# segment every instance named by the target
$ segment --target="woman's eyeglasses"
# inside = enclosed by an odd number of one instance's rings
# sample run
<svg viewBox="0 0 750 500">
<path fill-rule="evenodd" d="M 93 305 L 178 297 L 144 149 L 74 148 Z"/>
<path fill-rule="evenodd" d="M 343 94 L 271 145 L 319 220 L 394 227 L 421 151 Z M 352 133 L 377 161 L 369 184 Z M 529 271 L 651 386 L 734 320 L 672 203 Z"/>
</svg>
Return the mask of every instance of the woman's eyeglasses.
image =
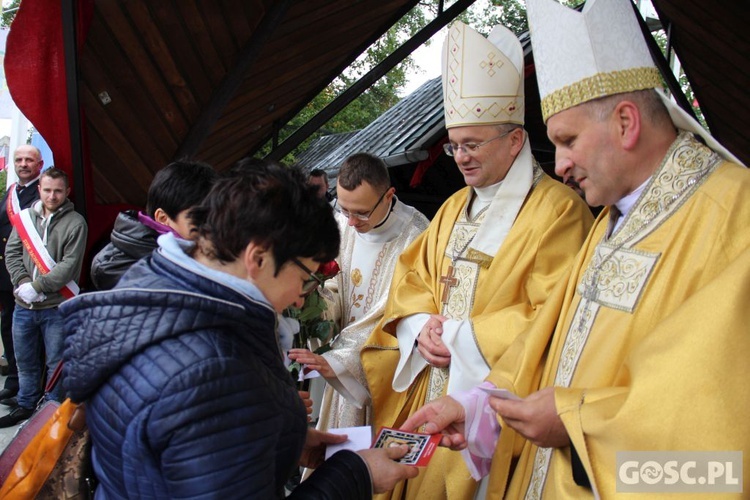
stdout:
<svg viewBox="0 0 750 500">
<path fill-rule="evenodd" d="M 310 278 L 304 281 L 302 287 L 302 292 L 301 296 L 307 296 L 319 287 L 324 285 L 322 280 L 313 273 L 308 267 L 303 264 L 296 258 L 292 258 L 291 261 L 301 269 L 309 274 Z"/>
</svg>

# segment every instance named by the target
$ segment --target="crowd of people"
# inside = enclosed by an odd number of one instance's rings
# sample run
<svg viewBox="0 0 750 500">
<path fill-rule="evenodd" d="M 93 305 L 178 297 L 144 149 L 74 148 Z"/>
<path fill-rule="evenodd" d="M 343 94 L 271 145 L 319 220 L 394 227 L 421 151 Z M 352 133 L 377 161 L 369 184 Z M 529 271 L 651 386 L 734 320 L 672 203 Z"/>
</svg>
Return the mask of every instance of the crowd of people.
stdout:
<svg viewBox="0 0 750 500">
<path fill-rule="evenodd" d="M 525 56 L 516 35 L 499 25 L 486 38 L 461 22 L 452 23 L 443 46 L 443 89 L 447 155 L 453 157 L 466 185 L 445 201 L 431 222 L 397 197 L 384 161 L 368 153 L 354 153 L 341 164 L 332 193 L 326 172 L 246 157 L 222 175 L 198 160 L 175 161 L 157 172 L 144 210 L 119 213 L 109 242 L 91 261 L 91 294 L 78 289 L 87 233 L 86 221 L 73 210 L 66 173 L 44 166 L 37 148 L 21 145 L 13 155 L 18 181 L 5 193 L 0 221 L 0 328 L 9 371 L 0 399 L 10 410 L 0 423 L 5 428 L 30 418 L 38 401 L 67 397 L 86 404 L 98 498 L 244 497 L 443 499 L 496 498 L 609 498 L 618 494 L 617 453 L 625 451 L 750 451 L 750 433 L 741 423 L 750 403 L 745 387 L 750 341 L 744 333 L 750 289 L 750 233 L 744 228 L 750 215 L 750 173 L 735 157 L 661 91 L 661 81 L 628 0 L 589 0 L 580 12 L 550 0 L 526 0 L 546 134 L 555 147 L 555 180 L 544 173 L 532 154 L 525 122 Z M 326 446 L 344 443 L 348 437 L 329 430 L 361 426 L 442 434 L 441 446 L 424 469 L 398 463 L 408 447 L 339 451 L 324 461 Z M 284 310 L 325 286 L 326 316 L 341 330 L 323 354 L 302 347 L 286 351 Z M 310 400 L 288 373 L 286 358 L 320 374 L 325 383 L 316 426 L 308 423 Z M 63 385 L 44 394 L 42 381 L 64 359 Z M 336 258 L 340 273 L 322 284 L 316 270 Z M 289 493 L 284 486 L 302 467 L 316 469 Z M 750 465 L 742 464 L 740 491 L 750 481 Z M 594 221 L 590 207 L 603 207 Z"/>
</svg>

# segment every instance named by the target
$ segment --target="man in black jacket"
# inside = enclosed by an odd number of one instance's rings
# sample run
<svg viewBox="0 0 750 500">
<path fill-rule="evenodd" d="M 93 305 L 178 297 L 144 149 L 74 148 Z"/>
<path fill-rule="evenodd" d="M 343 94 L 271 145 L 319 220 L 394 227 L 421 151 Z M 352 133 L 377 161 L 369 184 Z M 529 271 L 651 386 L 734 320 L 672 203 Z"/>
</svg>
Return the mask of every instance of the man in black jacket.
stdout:
<svg viewBox="0 0 750 500">
<path fill-rule="evenodd" d="M 8 238 L 13 228 L 10 220 L 9 213 L 15 213 L 30 206 L 34 202 L 39 199 L 38 185 L 43 162 L 39 149 L 30 145 L 23 145 L 18 147 L 14 153 L 14 166 L 18 181 L 9 187 L 0 202 L 0 331 L 4 348 L 4 355 L 8 364 L 8 374 L 3 388 L 0 392 L 0 403 L 12 407 L 15 403 L 15 397 L 18 391 L 18 375 L 12 336 L 12 320 L 15 304 L 15 298 L 13 294 L 13 287 L 5 265 L 5 249 Z"/>
</svg>

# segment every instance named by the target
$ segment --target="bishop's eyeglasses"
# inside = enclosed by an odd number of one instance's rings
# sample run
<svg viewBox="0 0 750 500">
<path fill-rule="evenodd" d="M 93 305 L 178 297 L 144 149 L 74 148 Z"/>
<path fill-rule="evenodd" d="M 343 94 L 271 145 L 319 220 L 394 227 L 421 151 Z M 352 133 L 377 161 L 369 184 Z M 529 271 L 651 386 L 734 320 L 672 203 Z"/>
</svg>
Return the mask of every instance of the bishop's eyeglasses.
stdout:
<svg viewBox="0 0 750 500">
<path fill-rule="evenodd" d="M 464 154 L 470 155 L 476 152 L 480 147 L 496 140 L 504 137 L 511 133 L 514 129 L 512 129 L 500 135 L 480 143 L 470 142 L 459 145 L 455 145 L 451 143 L 447 143 L 442 146 L 446 154 L 451 157 L 455 156 L 456 152 L 460 150 Z"/>
</svg>

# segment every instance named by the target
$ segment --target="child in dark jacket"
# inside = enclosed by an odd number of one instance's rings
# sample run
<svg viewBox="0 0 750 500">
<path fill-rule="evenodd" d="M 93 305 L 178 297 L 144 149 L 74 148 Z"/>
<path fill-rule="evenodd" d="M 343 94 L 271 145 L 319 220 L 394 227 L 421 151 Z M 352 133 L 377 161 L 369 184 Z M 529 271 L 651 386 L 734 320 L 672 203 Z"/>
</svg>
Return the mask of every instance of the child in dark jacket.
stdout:
<svg viewBox="0 0 750 500">
<path fill-rule="evenodd" d="M 108 290 L 114 287 L 122 276 L 135 262 L 152 253 L 157 247 L 157 239 L 161 234 L 172 233 L 183 239 L 190 239 L 193 226 L 188 215 L 191 208 L 197 205 L 205 198 L 218 176 L 212 167 L 204 163 L 193 161 L 184 160 L 171 163 L 157 172 L 149 188 L 146 211 L 129 210 L 121 212 L 116 219 L 109 243 L 93 258 L 90 276 L 94 287 L 99 290 Z"/>
</svg>

